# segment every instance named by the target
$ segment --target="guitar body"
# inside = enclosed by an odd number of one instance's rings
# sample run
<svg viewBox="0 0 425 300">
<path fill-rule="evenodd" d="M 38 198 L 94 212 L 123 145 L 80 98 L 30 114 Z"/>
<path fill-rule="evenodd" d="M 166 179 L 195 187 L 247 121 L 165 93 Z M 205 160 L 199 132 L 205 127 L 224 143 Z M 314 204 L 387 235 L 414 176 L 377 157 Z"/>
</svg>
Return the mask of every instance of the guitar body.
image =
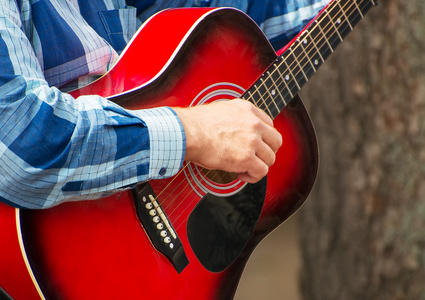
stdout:
<svg viewBox="0 0 425 300">
<path fill-rule="evenodd" d="M 173 263 L 170 258 L 158 251 L 140 219 L 135 203 L 142 203 L 134 191 L 125 191 L 100 200 L 65 203 L 50 209 L 35 211 L 20 210 L 17 217 L 14 209 L 1 205 L 8 219 L 1 218 L 2 230 L 7 222 L 15 233 L 17 219 L 22 229 L 23 242 L 30 266 L 27 275 L 10 273 L 17 265 L 24 266 L 21 252 L 10 259 L 5 259 L 7 251 L 18 251 L 16 245 L 7 250 L 2 246 L 0 261 L 1 273 L 10 272 L 8 277 L 0 275 L 0 286 L 15 299 L 32 299 L 23 295 L 27 282 L 20 279 L 34 274 L 33 284 L 37 283 L 46 299 L 231 299 L 249 256 L 259 242 L 300 207 L 310 192 L 317 174 L 318 156 L 315 134 L 307 113 L 299 98 L 295 97 L 273 121 L 283 138 L 283 145 L 267 177 L 255 185 L 245 184 L 233 178 L 223 178 L 223 174 L 213 175 L 190 164 L 172 179 L 149 181 L 150 191 L 157 198 L 181 243 L 185 258 Z M 162 12 L 148 21 L 131 43 L 112 70 L 99 80 L 80 90 L 73 92 L 74 96 L 97 94 L 107 97 L 130 110 L 162 106 L 189 106 L 238 97 L 254 83 L 276 59 L 276 53 L 256 25 L 245 15 L 233 9 L 181 9 Z"/>
</svg>

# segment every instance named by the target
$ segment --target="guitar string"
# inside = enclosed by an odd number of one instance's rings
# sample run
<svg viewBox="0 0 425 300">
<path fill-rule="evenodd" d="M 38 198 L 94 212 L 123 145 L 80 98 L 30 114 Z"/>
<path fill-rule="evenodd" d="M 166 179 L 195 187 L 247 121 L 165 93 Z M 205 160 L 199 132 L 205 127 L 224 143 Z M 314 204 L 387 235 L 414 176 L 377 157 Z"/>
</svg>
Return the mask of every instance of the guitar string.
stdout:
<svg viewBox="0 0 425 300">
<path fill-rule="evenodd" d="M 292 79 L 287 81 L 281 80 L 286 87 L 288 92 L 285 96 L 292 95 L 289 85 L 294 83 L 298 86 L 296 79 L 296 77 L 302 73 L 306 66 L 310 65 L 311 68 L 307 71 L 312 71 L 312 67 L 314 73 L 318 70 L 312 66 L 311 60 L 308 59 L 314 49 L 318 50 L 317 43 L 314 42 L 314 39 L 311 39 L 314 45 L 312 47 L 310 42 L 301 52 L 307 55 L 303 57 L 307 59 L 307 64 L 303 66 L 299 65 L 301 71 L 290 78 Z M 333 26 L 335 29 L 333 32 L 338 35 L 340 41 L 342 42 L 342 38 L 339 33 L 338 29 L 340 29 L 346 22 L 336 23 L 332 21 L 332 18 L 329 18 L 331 22 L 328 22 L 324 27 L 325 30 L 328 25 L 330 25 L 327 32 L 320 31 L 324 37 L 325 42 L 323 45 L 327 43 L 331 51 L 333 52 L 333 49 L 326 36 L 331 30 Z M 354 15 L 357 10 L 359 16 L 364 17 L 359 6 L 354 0 L 353 3 L 348 4 L 350 9 L 354 8 L 348 18 L 343 9 L 339 11 L 334 15 L 339 18 L 343 17 L 351 29 L 353 28 L 350 22 L 349 18 Z M 257 86 L 255 90 L 251 95 L 250 98 L 253 98 L 253 93 L 255 92 L 261 94 L 259 90 L 261 87 L 265 87 L 267 91 L 265 82 L 270 79 L 275 86 L 278 84 L 279 88 L 281 85 L 273 80 L 272 76 L 275 71 L 280 73 L 279 68 L 285 63 L 289 67 L 293 67 L 294 62 L 296 65 L 298 61 L 294 61 L 292 65 L 288 65 L 284 59 L 280 64 L 276 66 L 275 70 L 271 72 L 269 76 L 266 79 L 260 78 L 263 82 Z M 367 0 L 359 4 L 365 8 L 364 6 L 370 3 L 374 4 L 374 1 Z M 335 1 L 335 7 L 325 9 L 330 11 L 337 6 L 341 7 L 340 1 Z M 298 40 L 299 43 L 292 49 L 297 49 L 297 47 L 304 47 L 301 45 L 302 41 Z M 320 26 L 320 23 L 316 23 L 309 31 L 313 31 L 315 29 L 314 26 Z M 294 51 L 291 51 L 291 55 L 296 59 L 300 57 L 293 54 Z M 321 57 L 323 62 L 324 61 L 321 55 L 320 51 L 317 51 L 317 55 Z M 273 104 L 273 105 L 277 107 L 273 99 L 272 99 L 272 103 L 267 108 Z M 267 100 L 274 97 L 271 95 L 266 97 Z M 310 79 L 303 75 L 306 82 Z M 310 49 L 307 53 L 305 50 L 310 48 Z M 324 40 L 322 39 L 317 41 L 320 42 Z M 281 79 L 282 75 L 277 77 Z M 342 7 L 346 9 L 346 5 Z M 263 97 L 263 102 L 265 102 Z M 348 8 L 346 11 L 348 12 Z M 305 40 L 306 38 L 302 39 Z M 284 100 L 286 106 L 285 100 Z"/>
<path fill-rule="evenodd" d="M 329 22 L 324 26 L 325 30 L 327 26 L 330 25 L 329 31 L 325 33 L 325 34 L 329 32 L 332 27 L 336 27 L 335 28 L 336 33 L 338 29 L 337 29 L 335 24 L 332 20 L 332 18 L 330 18 L 330 22 Z M 327 9 L 327 12 L 328 14 L 339 4 L 337 0 L 335 0 L 335 5 Z M 170 214 L 170 216 L 172 215 L 175 210 L 179 208 L 179 204 Z M 174 191 L 179 188 L 179 187 L 182 183 L 181 181 L 180 184 L 175 187 Z M 166 207 L 163 208 L 166 209 L 173 203 L 173 201 Z M 206 176 L 208 176 L 209 172 L 211 172 L 209 169 L 205 175 Z M 347 17 L 346 20 L 348 24 L 350 23 Z M 254 103 L 258 105 L 258 101 L 254 101 Z M 195 180 L 194 178 L 189 184 L 194 182 Z M 301 44 L 297 44 L 294 49 L 300 45 Z M 176 196 L 174 192 L 169 195 L 173 194 L 173 196 Z M 318 26 L 319 24 L 318 25 L 317 23 L 312 26 Z M 185 168 L 189 165 L 187 164 L 183 167 Z M 299 73 L 297 74 L 295 74 L 294 77 L 295 78 Z M 261 85 L 265 85 L 265 83 L 263 83 L 259 86 L 261 87 Z M 302 72 L 302 68 L 300 65 L 301 70 Z M 350 5 L 350 9 L 351 7 L 353 5 Z M 298 62 L 294 61 L 294 63 L 296 63 Z M 292 65 L 288 66 L 291 67 L 292 67 Z M 261 99 L 264 101 L 264 98 Z M 180 193 L 182 193 L 183 189 L 182 190 Z M 279 86 L 282 84 L 278 84 Z M 258 93 L 258 89 L 257 87 L 257 91 Z M 314 28 L 310 29 L 313 30 Z M 297 57 L 294 58 L 297 59 Z M 186 185 L 185 189 L 187 187 Z M 159 197 L 159 196 L 160 195 L 156 196 Z M 346 3 L 345 6 L 347 5 Z M 310 64 L 312 67 L 311 63 Z M 167 202 L 166 200 L 165 203 Z M 180 201 L 183 202 L 185 201 Z"/>
<path fill-rule="evenodd" d="M 181 204 L 185 202 L 185 199 L 181 199 L 181 203 L 179 203 L 175 209 L 171 212 L 170 211 L 169 217 L 178 209 Z M 188 185 L 187 185 L 182 189 L 181 190 L 179 194 L 181 194 L 185 188 L 189 187 L 191 182 L 193 184 L 195 181 L 195 179 L 190 179 L 190 181 Z M 334 6 L 329 8 L 328 6 L 327 10 L 328 14 L 338 5 L 335 4 Z M 157 198 L 171 185 L 172 181 L 171 181 L 164 190 L 157 195 Z M 324 26 L 325 30 L 328 25 L 332 26 L 332 20 L 330 17 L 330 22 L 329 22 Z M 180 173 L 185 169 L 186 169 L 189 164 L 190 163 L 186 163 L 186 164 L 178 174 L 182 174 Z M 183 182 L 182 180 L 174 189 L 174 191 L 178 189 Z M 171 205 L 172 205 L 174 201 L 170 201 L 170 203 L 163 209 L 165 210 Z M 173 192 L 169 194 L 174 196 L 174 198 L 177 198 L 178 194 L 177 197 L 174 192 Z M 205 176 L 209 176 L 208 175 L 211 170 L 208 170 Z M 317 23 L 313 25 L 314 26 L 312 27 L 320 25 Z M 333 0 L 335 1 L 335 3 L 339 4 L 337 0 Z M 300 45 L 301 44 L 297 44 L 294 49 Z M 254 103 L 258 105 L 258 102 L 254 101 Z M 163 203 L 167 203 L 167 201 L 163 201 Z M 349 21 L 347 18 L 347 23 L 349 23 Z M 292 65 L 288 66 L 292 68 Z M 294 77 L 294 79 L 297 75 L 297 73 Z M 351 7 L 353 5 L 350 5 L 350 9 Z M 279 65 L 281 66 L 283 62 Z M 179 216 L 176 218 L 179 219 Z M 330 30 L 329 28 L 328 33 Z M 293 64 L 296 63 L 295 61 Z M 264 83 L 261 84 L 264 85 Z M 315 28 L 311 29 L 312 30 Z M 280 83 L 279 86 L 281 85 Z M 179 226 L 181 225 L 176 225 Z"/>
<path fill-rule="evenodd" d="M 330 17 L 328 23 L 325 24 L 321 30 L 322 36 L 318 43 L 316 44 L 313 47 L 309 46 L 313 43 L 310 43 L 306 48 L 302 50 L 302 53 L 304 53 L 308 56 L 314 49 L 318 50 L 317 45 L 321 41 L 325 40 L 325 42 L 329 44 L 329 40 L 328 40 L 326 35 L 331 31 L 332 27 L 335 29 L 333 32 L 338 35 L 341 43 L 343 39 L 340 35 L 338 30 L 345 24 L 346 24 L 350 27 L 351 31 L 353 27 L 351 25 L 349 18 L 353 16 L 353 14 L 357 11 L 363 17 L 357 3 L 353 2 L 354 3 L 345 3 L 342 7 L 343 8 L 347 8 L 346 6 L 348 5 L 350 9 L 356 6 L 358 8 L 356 8 L 351 12 L 347 11 L 348 15 L 349 14 L 348 18 L 344 11 L 340 9 L 334 16 Z M 330 7 L 327 8 L 326 11 L 329 15 L 334 9 L 338 8 L 338 6 L 341 8 L 341 5 L 339 1 L 336 1 L 334 6 Z M 340 18 L 344 16 L 345 22 L 340 22 L 335 23 L 332 18 L 337 19 L 335 18 Z M 313 70 L 315 72 L 317 69 L 314 68 L 310 60 L 307 61 L 307 62 Z M 301 71 L 292 78 L 296 78 L 296 76 L 302 72 L 305 68 L 300 65 L 299 66 Z M 314 30 L 314 26 L 320 26 L 320 23 L 315 23 L 310 30 L 310 31 Z M 254 103 L 258 105 L 258 102 L 262 100 L 264 102 L 264 98 L 263 98 L 258 101 L 254 101 Z M 301 44 L 296 44 L 295 48 L 299 46 Z M 314 43 L 314 38 L 310 40 Z M 265 86 L 265 81 L 261 84 Z M 298 57 L 294 55 L 296 60 L 299 56 Z M 365 2 L 364 2 L 359 5 L 365 4 Z M 320 55 L 320 52 L 317 52 L 318 55 Z M 271 94 L 270 96 L 267 96 L 267 98 L 270 98 Z M 333 51 L 332 47 L 330 47 L 332 51 Z M 293 62 L 297 64 L 297 61 Z M 308 82 L 308 78 L 304 78 L 307 80 Z M 324 32 L 323 33 L 324 30 L 328 30 Z M 322 58 L 323 62 L 325 61 Z M 325 17 L 328 15 L 324 15 Z M 257 87 L 257 91 L 258 93 L 258 89 Z"/>
<path fill-rule="evenodd" d="M 299 72 L 290 78 L 292 79 L 287 81 L 281 80 L 286 87 L 288 92 L 291 96 L 289 84 L 294 82 L 298 86 L 296 79 L 296 77 L 302 73 L 303 77 L 306 81 L 310 80 L 304 75 L 305 66 L 310 65 L 309 71 L 313 70 L 314 73 L 317 69 L 313 66 L 312 62 L 309 58 L 314 50 L 314 49 L 318 50 L 313 54 L 319 55 L 321 59 L 324 63 L 324 60 L 319 50 L 322 46 L 328 44 L 328 48 L 333 52 L 332 42 L 327 38 L 327 34 L 334 28 L 333 32 L 338 36 L 340 41 L 342 42 L 342 38 L 339 33 L 338 29 L 340 29 L 345 23 L 343 22 L 335 24 L 332 20 L 332 18 L 329 18 L 331 22 L 326 23 L 324 27 L 319 29 L 322 35 L 322 39 L 319 39 L 317 43 L 308 35 L 301 41 L 299 38 L 297 46 L 296 44 L 293 48 L 294 49 L 290 54 L 295 58 L 294 62 L 290 65 L 287 64 L 286 60 L 283 60 L 272 73 L 268 72 L 273 76 L 273 72 L 280 72 L 279 70 L 282 64 L 286 64 L 289 68 L 293 67 L 293 64 L 297 64 L 299 60 L 298 58 L 303 56 L 298 55 L 298 57 L 292 53 L 296 51 L 295 50 L 299 50 L 298 47 L 303 47 L 302 45 L 303 41 L 310 37 L 312 43 L 309 43 L 306 47 L 301 49 L 301 54 L 303 53 L 307 55 L 303 57 L 306 58 L 308 63 L 303 66 L 299 65 Z M 338 18 L 344 16 L 347 24 L 352 28 L 349 18 L 348 19 L 342 9 L 335 14 Z M 321 23 L 316 22 L 309 31 L 312 31 L 320 27 Z M 337 6 L 341 7 L 339 1 L 335 1 L 335 6 L 331 7 L 328 14 Z M 269 74 L 269 77 L 265 80 L 258 86 L 260 87 L 265 85 L 265 81 L 269 79 L 274 82 L 273 78 Z M 357 6 L 357 11 L 359 10 L 356 2 L 351 3 L 349 8 L 354 8 L 352 7 Z M 321 45 L 318 43 L 325 41 L 326 42 Z M 256 92 L 259 93 L 259 89 L 257 87 Z M 278 78 L 282 79 L 280 75 Z M 278 83 L 279 87 L 282 85 Z M 351 17 L 352 13 L 348 16 Z M 355 8 L 353 12 L 356 12 Z M 328 30 L 324 31 L 323 29 Z M 346 8 L 345 6 L 342 8 Z"/>
<path fill-rule="evenodd" d="M 180 228 L 184 223 L 185 218 L 180 224 L 179 222 L 180 220 L 192 205 L 197 201 L 196 197 L 192 197 L 192 199 L 190 200 L 186 200 L 190 195 L 190 193 L 187 193 L 170 213 L 170 217 L 174 217 L 174 221 L 173 224 L 177 224 L 176 229 Z M 197 173 L 191 176 L 189 175 L 187 179 L 189 183 L 190 184 L 184 185 L 184 189 L 189 188 L 191 192 L 195 189 L 191 186 L 197 186 L 196 182 L 196 174 L 199 174 L 199 176 L 204 177 L 208 177 L 206 176 L 215 170 L 213 170 L 203 169 L 207 171 L 206 172 L 205 174 L 202 174 L 202 171 L 195 172 L 193 173 Z M 179 215 L 175 216 L 174 215 L 177 210 L 183 204 L 186 206 L 185 209 L 181 210 L 181 212 Z M 200 188 L 199 187 L 199 191 L 205 194 L 207 193 Z M 186 166 L 186 167 L 190 164 L 192 163 L 188 162 Z M 183 192 L 183 188 L 182 190 L 179 194 Z"/>
<path fill-rule="evenodd" d="M 173 216 L 174 212 L 178 209 L 181 203 L 183 203 L 187 204 L 184 200 L 186 199 L 183 199 L 171 213 L 170 211 L 169 217 Z M 176 224 L 178 224 L 178 221 L 185 211 L 184 209 L 183 212 L 175 219 L 173 223 Z M 195 200 L 196 202 L 196 199 L 193 199 L 190 205 L 192 205 Z M 170 201 L 172 202 L 166 207 L 169 207 L 169 205 L 173 204 L 174 201 Z M 178 187 L 178 186 L 182 184 L 182 182 L 180 182 L 180 183 L 175 189 L 175 191 Z M 185 189 L 182 189 L 179 194 L 181 194 L 184 190 Z M 176 197 L 179 195 L 176 196 L 175 193 L 172 193 L 174 197 Z M 181 225 L 176 225 L 176 228 L 179 228 Z M 348 24 L 349 24 L 349 20 L 346 18 Z M 207 174 L 205 174 L 207 177 L 209 172 L 208 170 Z M 331 7 L 330 12 L 333 8 L 335 7 Z M 188 187 L 188 185 L 187 184 L 184 188 Z M 325 24 L 325 30 L 326 28 L 327 24 L 326 26 Z M 193 179 L 192 182 L 196 179 Z M 336 26 L 334 25 L 333 25 L 334 27 Z M 189 184 L 191 183 L 190 181 Z M 329 22 L 328 24 L 330 24 Z M 165 207 L 164 209 L 166 209 Z M 183 224 L 182 222 L 181 224 Z M 332 22 L 332 19 L 331 20 Z M 332 28 L 332 25 L 331 26 Z"/>
<path fill-rule="evenodd" d="M 267 90 L 267 86 L 265 82 L 269 80 L 278 88 L 285 84 L 287 91 L 286 96 L 292 96 L 290 85 L 295 83 L 298 87 L 298 83 L 295 78 L 301 74 L 306 81 L 310 80 L 303 73 L 306 66 L 310 65 L 309 72 L 313 67 L 313 72 L 318 71 L 313 66 L 309 58 L 313 52 L 321 57 L 320 48 L 316 46 L 321 42 L 326 41 L 323 45 L 328 44 L 331 51 L 333 52 L 333 49 L 326 36 L 330 32 L 334 32 L 338 35 L 339 39 L 342 43 L 342 39 L 338 31 L 345 23 L 335 24 L 330 17 L 330 22 L 329 22 L 323 26 L 325 28 L 320 28 L 320 23 L 313 24 L 311 29 L 309 29 L 310 32 L 318 28 L 322 34 L 323 38 L 319 39 L 316 44 L 312 38 L 307 34 L 302 40 L 298 40 L 298 44 L 293 47 L 290 55 L 294 56 L 294 62 L 288 65 L 285 59 L 279 64 L 275 66 L 275 70 L 267 73 L 271 74 L 265 77 L 267 78 L 259 78 L 262 82 L 255 86 L 256 88 L 246 100 L 251 100 L 254 104 L 258 104 L 260 101 L 256 101 L 252 99 L 256 96 L 252 94 L 256 93 L 260 95 L 262 94 L 259 89 L 263 87 Z M 290 80 L 285 81 L 281 76 L 277 77 L 284 83 L 279 83 L 272 78 L 272 75 L 276 75 L 276 71 L 281 74 L 279 70 L 283 64 L 287 65 L 289 69 L 294 67 L 298 63 L 300 71 L 294 75 L 290 76 Z M 360 9 L 355 1 L 349 5 L 351 6 L 346 10 L 354 8 L 352 12 L 349 17 L 345 17 L 344 11 L 340 10 L 335 14 L 338 18 L 344 16 L 347 24 L 352 28 L 349 18 L 357 11 L 360 13 Z M 300 50 L 298 47 L 304 47 L 300 44 L 306 39 L 309 37 L 312 42 L 305 48 L 301 48 L 301 49 L 301 53 L 305 53 L 305 56 L 299 55 L 297 56 L 293 54 L 296 50 Z M 266 103 L 270 98 L 272 98 L 271 103 L 266 107 L 270 112 L 270 106 L 275 105 L 273 106 L 277 107 L 272 95 L 266 95 L 266 98 L 260 96 L 262 102 Z M 299 57 L 307 58 L 307 63 L 302 67 L 298 62 Z M 330 12 L 339 5 L 341 7 L 339 0 L 335 0 L 335 5 L 327 9 L 329 15 Z M 305 49 L 310 46 L 311 49 L 306 53 Z M 366 2 L 370 2 L 370 0 L 365 0 L 362 4 Z M 329 29 L 325 33 L 323 29 Z M 315 52 L 314 48 L 318 49 L 317 53 Z M 286 106 L 285 98 L 283 100 Z M 332 27 L 336 28 L 332 31 Z M 311 46 L 312 43 L 316 45 Z M 287 48 L 291 50 L 291 47 Z M 325 61 L 322 59 L 323 63 Z M 357 5 L 357 9 L 355 8 Z M 270 116 L 273 117 L 273 115 Z"/>
<path fill-rule="evenodd" d="M 172 205 L 181 193 L 188 187 L 192 189 L 190 185 L 192 184 L 196 185 L 195 179 L 190 176 L 184 176 L 189 181 L 184 187 L 180 189 L 180 192 L 176 195 L 175 191 L 186 181 L 182 180 L 180 182 L 177 186 L 174 187 L 174 190 L 169 193 L 169 196 L 166 196 L 165 200 L 163 199 L 162 203 L 169 203 L 163 208 L 163 212 Z M 338 27 L 333 22 L 331 17 L 329 17 L 330 21 L 321 28 L 318 28 L 322 34 L 322 36 L 317 43 L 325 41 L 325 44 L 329 42 L 326 37 L 326 34 L 330 32 L 332 27 Z M 185 164 L 182 168 L 173 178 L 161 192 L 156 196 L 156 200 L 165 192 L 182 172 L 189 166 L 190 162 L 185 162 Z M 326 7 L 325 13 L 328 13 L 317 17 L 319 18 L 322 16 L 327 17 L 333 9 L 337 8 L 337 4 L 341 7 L 339 0 L 334 0 L 334 4 L 332 7 L 331 3 L 327 9 Z M 185 200 L 189 195 L 189 192 L 177 205 L 173 210 L 174 211 L 169 212 L 168 217 L 171 217 L 174 213 L 184 202 L 186 205 Z M 174 221 L 176 231 L 184 222 L 178 224 L 178 220 L 187 209 L 183 209 L 183 212 L 178 216 L 177 216 Z M 353 0 L 352 3 L 348 3 L 350 9 L 357 6 L 357 10 L 360 10 L 357 5 L 356 0 Z M 310 31 L 314 30 L 316 27 L 320 27 L 320 23 L 316 22 L 315 24 L 312 24 Z M 301 71 L 294 75 L 292 81 L 296 80 L 295 77 L 301 73 L 303 69 L 299 66 Z M 301 46 L 301 40 L 293 49 L 292 54 L 296 48 Z M 294 67 L 294 64 L 297 64 L 297 61 L 295 61 L 287 67 Z M 208 176 L 209 173 L 215 170 L 208 170 L 204 176 Z M 275 83 L 271 77 L 272 73 L 271 73 L 266 80 L 271 79 L 273 83 Z M 196 199 L 194 199 L 186 206 L 191 206 Z M 261 86 L 265 86 L 265 80 L 259 85 L 259 89 Z M 282 80 L 283 84 L 285 84 L 289 90 L 288 83 Z M 174 199 L 170 201 L 166 201 L 172 195 Z M 282 61 L 278 67 L 279 69 L 282 65 L 286 61 Z M 345 17 L 347 23 L 351 25 L 349 19 Z M 258 101 L 253 100 L 254 104 L 258 105 Z M 328 29 L 328 31 L 324 33 L 322 29 Z M 335 28 L 335 33 L 337 33 L 338 28 Z M 282 84 L 277 83 L 280 88 Z M 266 100 L 272 97 L 269 95 Z M 311 54 L 311 51 L 307 53 L 307 54 Z M 256 91 L 259 93 L 258 87 Z M 264 98 L 260 100 L 264 102 Z M 273 104 L 272 102 L 267 108 Z M 357 11 L 355 8 L 353 12 Z M 294 55 L 296 60 L 298 58 Z M 329 48 L 333 51 L 332 47 Z M 273 72 L 277 72 L 277 69 L 274 71 Z M 339 23 L 338 26 L 342 26 Z M 346 3 L 343 8 L 347 5 Z M 320 54 L 320 51 L 317 52 Z M 331 26 L 328 28 L 326 27 Z M 349 15 L 352 16 L 352 14 Z"/>
<path fill-rule="evenodd" d="M 179 218 L 183 215 L 183 213 L 187 211 L 188 210 L 183 210 L 183 212 L 174 220 L 173 224 L 176 224 L 176 231 L 179 227 L 180 228 L 183 223 L 183 222 L 178 225 Z M 178 207 L 180 205 L 186 201 L 184 201 L 184 198 L 173 211 L 170 215 L 170 217 L 173 213 Z M 347 22 L 347 25 L 348 23 L 351 29 L 352 27 L 350 24 L 350 23 L 349 19 L 345 16 L 345 18 Z M 190 204 L 191 206 L 193 202 L 197 200 L 195 199 L 193 199 Z M 330 25 L 332 26 L 330 27 L 336 27 L 335 23 Z M 327 25 L 331 23 L 329 23 L 325 25 L 325 29 Z M 338 28 L 334 28 L 336 29 L 335 32 L 339 29 Z M 332 20 L 330 17 L 330 21 L 332 22 Z M 325 38 L 326 40 L 326 36 L 324 36 Z M 334 7 L 330 8 L 333 9 L 333 8 Z M 185 186 L 188 187 L 188 186 L 189 185 Z M 323 35 L 323 32 L 322 33 Z M 317 49 L 317 46 L 316 47 Z"/>
</svg>

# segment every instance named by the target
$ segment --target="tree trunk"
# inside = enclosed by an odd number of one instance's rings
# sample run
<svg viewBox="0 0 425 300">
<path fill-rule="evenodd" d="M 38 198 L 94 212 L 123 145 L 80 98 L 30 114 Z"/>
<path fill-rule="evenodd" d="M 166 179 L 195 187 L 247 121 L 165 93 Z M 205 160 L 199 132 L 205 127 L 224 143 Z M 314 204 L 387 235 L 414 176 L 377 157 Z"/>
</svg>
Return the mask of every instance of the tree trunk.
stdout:
<svg viewBox="0 0 425 300">
<path fill-rule="evenodd" d="M 300 230 L 303 261 L 301 283 L 304 299 L 342 300 L 357 299 L 425 299 L 425 51 L 425 0 L 380 0 L 378 7 L 373 8 L 336 51 L 303 90 L 302 96 L 309 110 L 317 132 L 321 156 L 319 176 L 312 194 L 300 213 Z"/>
</svg>

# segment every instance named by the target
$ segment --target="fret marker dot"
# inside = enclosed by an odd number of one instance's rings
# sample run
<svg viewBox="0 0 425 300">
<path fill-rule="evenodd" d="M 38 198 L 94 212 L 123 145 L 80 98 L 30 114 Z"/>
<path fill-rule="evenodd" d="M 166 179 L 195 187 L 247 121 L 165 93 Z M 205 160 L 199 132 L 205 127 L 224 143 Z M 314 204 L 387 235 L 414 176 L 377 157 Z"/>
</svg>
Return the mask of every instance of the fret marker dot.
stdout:
<svg viewBox="0 0 425 300">
<path fill-rule="evenodd" d="M 272 96 L 274 96 L 276 93 L 276 91 L 274 90 L 271 91 Z"/>
<path fill-rule="evenodd" d="M 287 81 L 290 79 L 289 75 L 286 75 L 285 78 L 286 82 Z"/>
<path fill-rule="evenodd" d="M 341 23 L 341 19 L 339 17 L 337 20 L 338 25 L 339 24 Z"/>
<path fill-rule="evenodd" d="M 316 58 L 314 61 L 314 65 L 316 65 L 317 66 L 319 62 L 318 61 Z"/>
<path fill-rule="evenodd" d="M 303 42 L 305 44 L 307 44 L 308 41 L 306 40 L 308 39 L 304 39 Z"/>
</svg>

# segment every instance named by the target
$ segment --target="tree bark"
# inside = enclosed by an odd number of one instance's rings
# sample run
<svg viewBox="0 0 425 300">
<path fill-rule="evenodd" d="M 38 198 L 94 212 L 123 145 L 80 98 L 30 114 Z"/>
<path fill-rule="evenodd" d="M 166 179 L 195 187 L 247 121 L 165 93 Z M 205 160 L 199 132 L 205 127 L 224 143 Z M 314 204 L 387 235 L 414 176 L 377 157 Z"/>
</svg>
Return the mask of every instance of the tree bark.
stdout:
<svg viewBox="0 0 425 300">
<path fill-rule="evenodd" d="M 326 300 L 339 299 L 425 299 L 425 58 L 425 2 L 421 0 L 381 0 L 378 7 L 372 9 L 307 85 L 301 93 L 317 131 L 321 157 L 318 179 L 311 196 L 299 214 L 303 265 L 301 273 L 301 283 L 303 295 L 306 300 L 321 299 Z"/>
</svg>

